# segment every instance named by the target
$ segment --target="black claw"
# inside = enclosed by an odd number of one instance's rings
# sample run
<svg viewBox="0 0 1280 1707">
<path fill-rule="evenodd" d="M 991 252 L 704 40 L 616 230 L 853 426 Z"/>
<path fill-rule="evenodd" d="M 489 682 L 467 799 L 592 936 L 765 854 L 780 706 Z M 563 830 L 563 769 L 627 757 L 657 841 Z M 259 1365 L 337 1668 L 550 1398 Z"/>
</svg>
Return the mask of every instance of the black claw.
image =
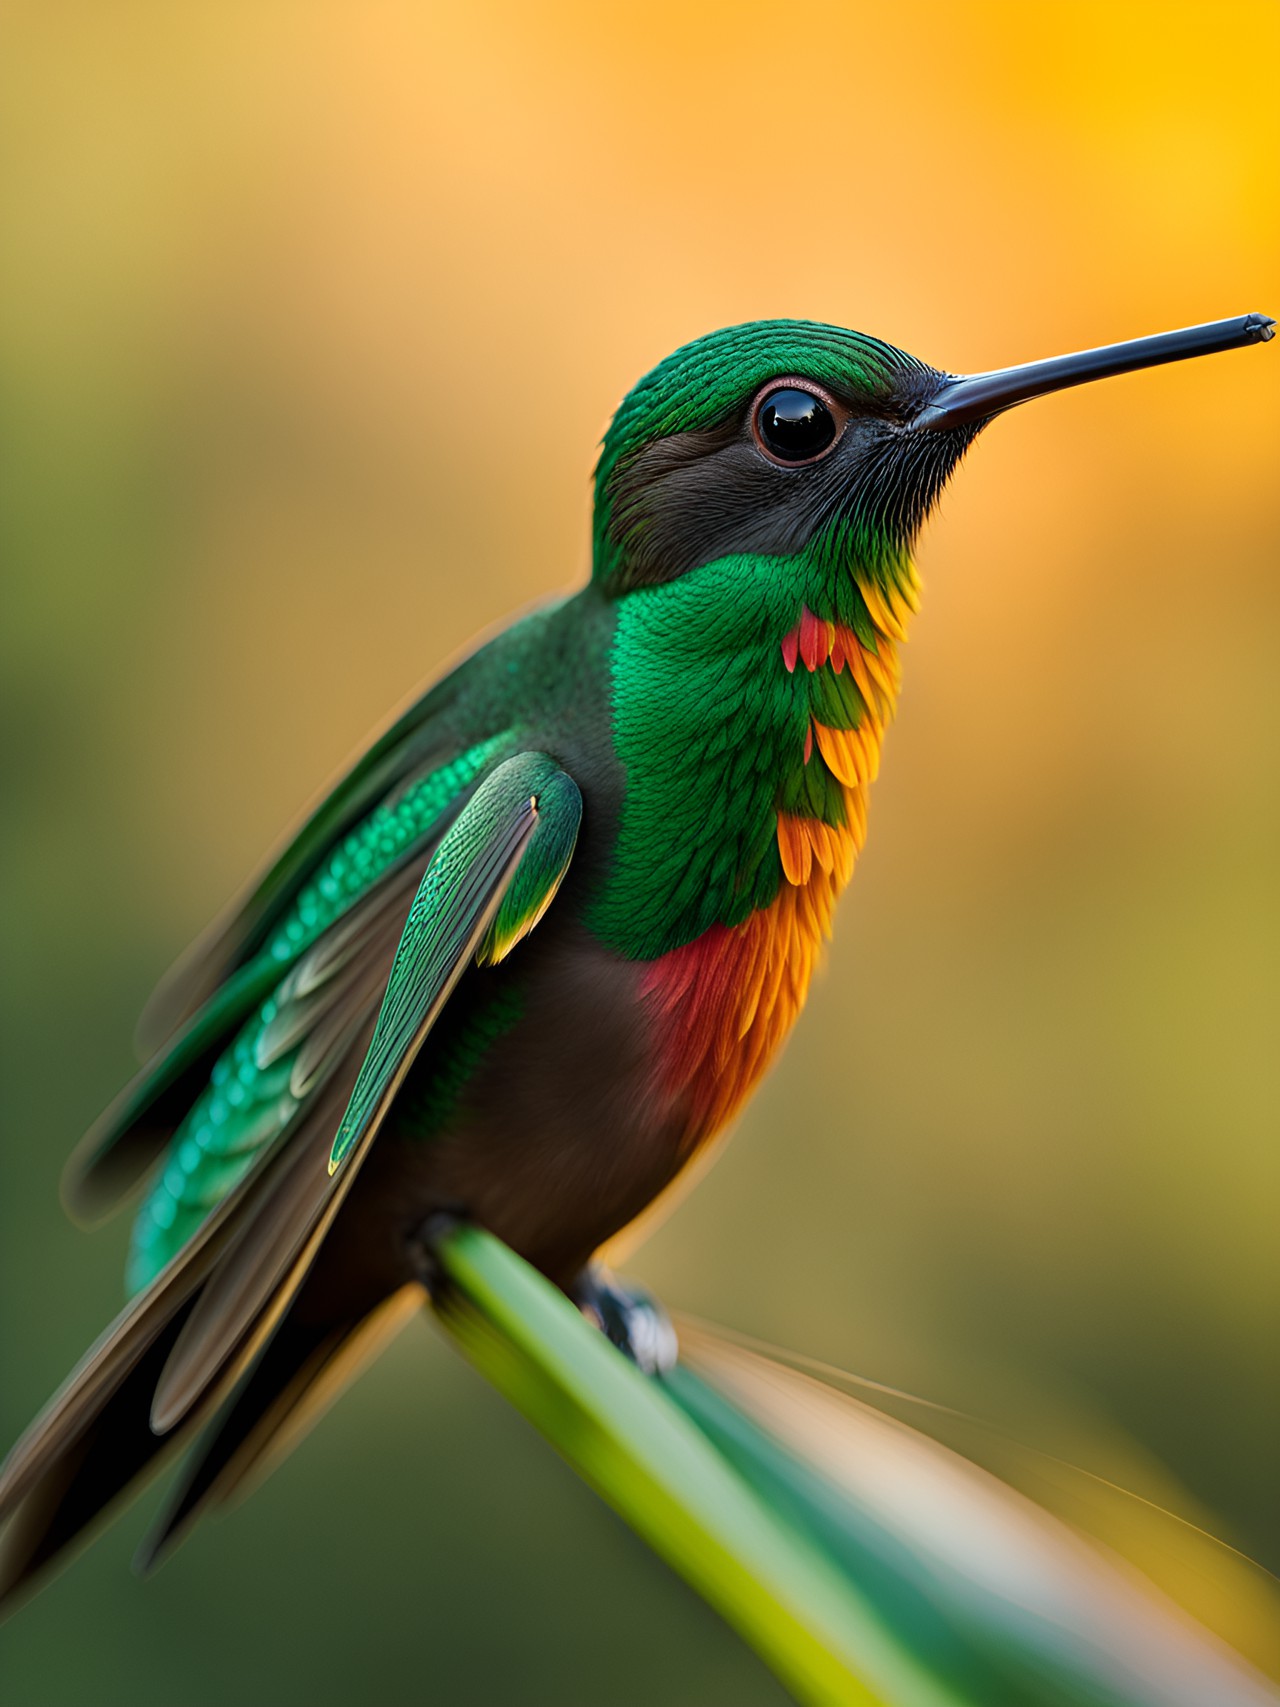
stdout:
<svg viewBox="0 0 1280 1707">
<path fill-rule="evenodd" d="M 595 1265 L 583 1271 L 570 1294 L 582 1313 L 595 1323 L 610 1341 L 647 1375 L 662 1375 L 674 1368 L 678 1357 L 678 1343 L 674 1329 L 663 1307 L 653 1296 L 642 1289 L 623 1285 L 599 1265 Z"/>
<path fill-rule="evenodd" d="M 433 1299 L 438 1299 L 448 1284 L 446 1275 L 437 1255 L 436 1247 L 440 1240 L 467 1218 L 461 1209 L 442 1209 L 435 1211 L 406 1236 L 406 1250 L 413 1275 L 426 1289 Z"/>
</svg>

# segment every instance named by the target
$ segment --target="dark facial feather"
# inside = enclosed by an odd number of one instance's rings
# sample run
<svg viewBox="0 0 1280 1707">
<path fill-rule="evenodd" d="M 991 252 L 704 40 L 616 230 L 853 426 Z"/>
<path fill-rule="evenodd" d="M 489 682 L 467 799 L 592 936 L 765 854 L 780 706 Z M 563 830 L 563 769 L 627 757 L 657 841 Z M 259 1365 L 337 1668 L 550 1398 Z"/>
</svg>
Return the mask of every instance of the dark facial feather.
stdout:
<svg viewBox="0 0 1280 1707">
<path fill-rule="evenodd" d="M 900 390 L 871 412 L 850 399 L 851 417 L 833 452 L 819 461 L 792 468 L 778 466 L 763 456 L 752 439 L 747 401 L 718 425 L 650 440 L 618 465 L 609 484 L 610 535 L 621 563 L 616 583 L 620 590 L 665 583 L 707 562 L 735 555 L 788 556 L 803 550 L 815 536 L 841 520 L 890 549 L 907 549 L 953 468 L 979 429 L 975 424 L 953 433 L 914 433 L 906 423 L 936 387 L 937 376 L 927 372 L 906 378 Z"/>
</svg>

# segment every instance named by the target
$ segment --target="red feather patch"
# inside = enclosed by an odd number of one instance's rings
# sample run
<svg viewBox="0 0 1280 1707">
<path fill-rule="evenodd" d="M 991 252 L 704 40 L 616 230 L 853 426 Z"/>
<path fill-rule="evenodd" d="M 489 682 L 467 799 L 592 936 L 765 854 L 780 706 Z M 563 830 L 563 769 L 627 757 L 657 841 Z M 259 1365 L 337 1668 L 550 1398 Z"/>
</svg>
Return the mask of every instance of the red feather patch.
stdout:
<svg viewBox="0 0 1280 1707">
<path fill-rule="evenodd" d="M 890 593 L 861 589 L 878 636 L 875 649 L 864 646 L 854 631 L 802 608 L 798 622 L 781 640 L 782 660 L 791 675 L 801 662 L 810 676 L 828 665 L 838 675 L 847 667 L 861 701 L 857 728 L 840 729 L 809 718 L 802 752 L 805 766 L 818 758 L 841 788 L 845 822 L 835 827 L 815 817 L 779 812 L 776 840 L 784 878 L 774 902 L 735 927 L 716 925 L 690 943 L 650 963 L 641 987 L 652 1003 L 658 1031 L 661 1082 L 667 1095 L 688 1100 L 686 1150 L 690 1152 L 712 1137 L 734 1115 L 770 1063 L 801 1010 L 824 938 L 829 937 L 836 898 L 849 879 L 865 837 L 867 794 L 877 770 L 883 732 L 893 710 L 899 678 L 895 643 L 904 637 L 917 594 L 914 585 Z"/>
</svg>

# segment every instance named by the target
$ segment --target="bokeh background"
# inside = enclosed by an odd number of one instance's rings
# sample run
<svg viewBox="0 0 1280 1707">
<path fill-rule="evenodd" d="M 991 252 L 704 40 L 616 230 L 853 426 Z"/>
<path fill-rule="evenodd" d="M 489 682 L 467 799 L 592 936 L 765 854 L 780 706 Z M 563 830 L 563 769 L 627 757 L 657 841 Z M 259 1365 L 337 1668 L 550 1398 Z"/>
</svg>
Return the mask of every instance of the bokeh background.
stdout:
<svg viewBox="0 0 1280 1707">
<path fill-rule="evenodd" d="M 56 1184 L 64 1153 L 129 1072 L 131 1023 L 152 982 L 373 724 L 476 630 L 584 572 L 592 448 L 622 391 L 673 346 L 719 324 L 783 313 L 870 329 L 943 366 L 968 371 L 1279 304 L 1275 3 L 1200 5 L 670 4 L 74 5 L 8 5 L 0 57 L 0 548 L 3 552 L 3 1121 L 0 1127 L 0 1437 L 7 1446 L 118 1304 L 125 1223 L 85 1238 L 61 1217 Z M 920 551 L 926 590 L 865 854 L 810 1013 L 716 1169 L 631 1263 L 669 1302 L 965 1408 L 1132 1485 L 1280 1564 L 1274 1481 L 1277 929 L 1280 354 L 1273 348 L 1157 371 L 1041 402 L 997 424 L 963 469 Z M 125 1566 L 145 1518 L 138 1509 L 0 1635 L 0 1689 L 12 1707 L 273 1703 L 757 1704 L 782 1700 L 766 1673 L 423 1324 L 415 1325 L 264 1490 L 144 1585 Z"/>
</svg>

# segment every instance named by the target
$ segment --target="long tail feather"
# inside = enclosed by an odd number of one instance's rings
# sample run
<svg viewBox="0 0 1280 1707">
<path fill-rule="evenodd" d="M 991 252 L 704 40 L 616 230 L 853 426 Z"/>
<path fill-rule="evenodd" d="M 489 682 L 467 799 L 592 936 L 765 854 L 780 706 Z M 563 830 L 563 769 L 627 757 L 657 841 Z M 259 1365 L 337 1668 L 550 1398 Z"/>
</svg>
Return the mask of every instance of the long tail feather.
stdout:
<svg viewBox="0 0 1280 1707">
<path fill-rule="evenodd" d="M 180 1313 L 184 1322 L 194 1299 L 232 1240 L 236 1224 L 262 1183 L 263 1169 L 258 1169 L 241 1183 L 210 1215 L 188 1243 L 147 1288 L 137 1295 L 98 1339 L 8 1455 L 0 1469 L 0 1524 L 6 1520 L 20 1501 L 54 1461 L 66 1455 L 97 1420 L 139 1362 Z M 177 1329 L 163 1341 L 170 1350 L 178 1337 Z"/>
<path fill-rule="evenodd" d="M 158 1437 L 150 1429 L 149 1414 L 154 1384 L 178 1334 L 185 1313 L 181 1310 L 148 1346 L 92 1417 L 53 1456 L 46 1458 L 14 1508 L 0 1550 L 0 1619 L 16 1608 L 55 1564 L 67 1562 L 70 1549 L 84 1542 L 121 1495 L 142 1477 L 155 1471 L 181 1435 Z"/>
<path fill-rule="evenodd" d="M 298 1172 L 299 1155 L 290 1146 L 266 1156 L 207 1218 L 183 1249 L 129 1305 L 99 1339 L 0 1466 L 0 1524 L 8 1525 L 0 1555 L 0 1607 L 19 1597 L 126 1489 L 157 1464 L 170 1446 L 203 1418 L 263 1342 L 264 1332 L 235 1359 L 217 1362 L 178 1415 L 156 1428 L 152 1416 L 157 1388 L 207 1287 L 238 1248 L 242 1229 L 260 1224 L 260 1209 L 271 1211 Z M 313 1161 L 317 1178 L 328 1183 L 326 1163 L 332 1132 L 347 1089 L 335 1086 L 331 1101 L 321 1096 Z M 291 1287 L 270 1317 L 272 1326 L 297 1288 Z"/>
<path fill-rule="evenodd" d="M 332 1326 L 300 1323 L 287 1316 L 254 1367 L 209 1427 L 173 1495 L 134 1557 L 136 1569 L 150 1572 L 178 1546 L 206 1510 L 254 1487 L 296 1446 L 350 1382 L 379 1354 L 424 1301 L 425 1295 L 418 1285 L 407 1285 L 361 1319 Z"/>
</svg>

